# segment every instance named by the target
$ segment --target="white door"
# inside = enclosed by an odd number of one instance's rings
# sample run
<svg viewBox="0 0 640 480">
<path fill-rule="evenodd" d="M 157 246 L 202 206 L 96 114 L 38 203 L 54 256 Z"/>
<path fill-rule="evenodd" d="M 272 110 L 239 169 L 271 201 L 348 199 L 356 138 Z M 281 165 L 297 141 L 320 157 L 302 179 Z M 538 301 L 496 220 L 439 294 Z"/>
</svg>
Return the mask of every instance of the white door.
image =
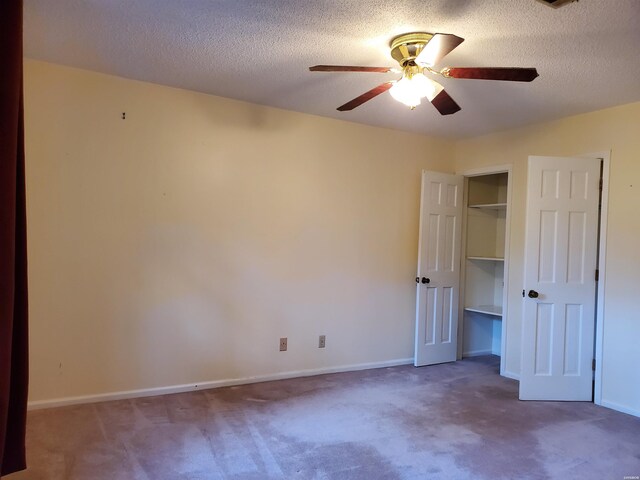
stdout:
<svg viewBox="0 0 640 480">
<path fill-rule="evenodd" d="M 417 289 L 415 351 L 414 365 L 419 366 L 447 362 L 456 361 L 460 262 L 463 177 L 435 172 L 423 171 L 421 203 Z"/>
<path fill-rule="evenodd" d="M 522 360 L 519 396 L 521 400 L 559 400 L 592 401 L 592 366 L 594 340 L 596 284 L 595 275 L 597 256 L 600 159 L 549 157 L 529 157 L 526 224 Z"/>
</svg>

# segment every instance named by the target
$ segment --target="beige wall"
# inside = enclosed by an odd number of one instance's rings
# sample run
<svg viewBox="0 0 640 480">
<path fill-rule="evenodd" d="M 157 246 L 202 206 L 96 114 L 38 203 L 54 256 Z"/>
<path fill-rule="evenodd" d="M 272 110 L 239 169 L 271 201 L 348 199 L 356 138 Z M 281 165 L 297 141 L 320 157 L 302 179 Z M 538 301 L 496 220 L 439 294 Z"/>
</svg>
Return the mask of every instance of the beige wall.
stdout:
<svg viewBox="0 0 640 480">
<path fill-rule="evenodd" d="M 28 60 L 25 65 L 31 324 L 31 402 L 53 399 L 406 359 L 413 355 L 413 341 L 420 170 L 463 171 L 484 166 L 513 164 L 513 186 L 507 372 L 518 374 L 527 155 L 571 155 L 612 150 L 611 160 L 603 362 L 603 402 L 626 411 L 640 412 L 640 323 L 637 318 L 640 277 L 638 194 L 640 183 L 640 102 L 532 127 L 453 143 L 446 141 L 316 117 Z M 427 153 L 416 159 L 401 153 L 402 144 Z M 289 352 L 277 352 L 278 337 L 289 337 Z M 316 349 L 318 334 L 327 334 L 327 349 Z"/>
<path fill-rule="evenodd" d="M 455 149 L 456 171 L 460 172 L 484 166 L 513 164 L 512 216 L 510 246 L 510 279 L 508 287 L 509 308 L 507 325 L 508 345 L 506 361 L 507 371 L 518 374 L 520 367 L 520 349 L 522 292 L 527 164 L 528 155 L 568 156 L 607 151 L 611 152 L 605 286 L 602 400 L 604 404 L 640 415 L 640 312 L 640 252 L 639 248 L 640 228 L 640 216 L 637 209 L 640 204 L 640 102 L 522 129 L 457 142 Z"/>
<path fill-rule="evenodd" d="M 447 141 L 290 112 L 28 60 L 25 67 L 27 172 L 31 322 L 31 402 L 294 371 L 405 359 L 413 355 L 413 341 L 420 177 L 422 168 L 452 172 L 453 147 Z M 278 338 L 289 337 L 289 352 L 278 353 Z M 327 334 L 327 349 L 317 349 L 318 334 Z M 421 155 L 409 156 L 400 149 L 405 145 Z"/>
</svg>

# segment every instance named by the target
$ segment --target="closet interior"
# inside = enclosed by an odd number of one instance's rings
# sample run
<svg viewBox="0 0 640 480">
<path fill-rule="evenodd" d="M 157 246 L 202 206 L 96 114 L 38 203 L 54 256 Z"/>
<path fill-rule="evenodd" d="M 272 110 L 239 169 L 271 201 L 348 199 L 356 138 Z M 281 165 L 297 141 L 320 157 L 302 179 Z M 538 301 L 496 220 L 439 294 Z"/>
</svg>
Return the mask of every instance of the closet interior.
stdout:
<svg viewBox="0 0 640 480">
<path fill-rule="evenodd" d="M 465 228 L 464 282 L 463 287 L 463 339 L 462 357 L 491 354 L 501 355 L 503 331 L 503 315 L 505 303 L 505 250 L 507 214 L 508 172 L 466 177 L 465 206 L 466 211 Z"/>
</svg>

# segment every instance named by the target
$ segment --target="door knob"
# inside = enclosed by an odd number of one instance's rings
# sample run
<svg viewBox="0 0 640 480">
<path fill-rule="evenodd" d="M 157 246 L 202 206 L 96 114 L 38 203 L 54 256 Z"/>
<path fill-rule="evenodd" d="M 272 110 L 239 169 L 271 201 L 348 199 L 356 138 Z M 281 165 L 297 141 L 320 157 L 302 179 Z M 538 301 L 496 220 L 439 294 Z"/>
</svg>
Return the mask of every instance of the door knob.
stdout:
<svg viewBox="0 0 640 480">
<path fill-rule="evenodd" d="M 416 283 L 419 283 L 420 282 L 420 278 L 418 277 L 415 278 Z"/>
<path fill-rule="evenodd" d="M 422 277 L 421 282 L 423 284 L 428 284 L 430 283 L 430 279 L 425 277 Z"/>
<path fill-rule="evenodd" d="M 529 290 L 528 295 L 529 298 L 538 298 L 539 296 L 538 292 L 534 290 Z"/>
</svg>

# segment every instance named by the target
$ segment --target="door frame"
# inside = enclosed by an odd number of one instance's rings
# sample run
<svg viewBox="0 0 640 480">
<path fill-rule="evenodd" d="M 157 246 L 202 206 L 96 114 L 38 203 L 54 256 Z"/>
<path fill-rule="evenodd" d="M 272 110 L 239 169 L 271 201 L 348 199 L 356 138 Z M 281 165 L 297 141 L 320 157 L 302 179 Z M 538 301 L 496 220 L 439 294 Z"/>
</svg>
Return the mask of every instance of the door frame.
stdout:
<svg viewBox="0 0 640 480">
<path fill-rule="evenodd" d="M 602 360 L 603 340 L 604 318 L 604 307 L 606 276 L 606 254 L 607 232 L 610 170 L 611 150 L 579 155 L 579 157 L 598 158 L 602 161 L 602 183 L 601 202 L 599 227 L 599 240 L 597 266 L 599 274 L 595 299 L 596 303 L 595 334 L 595 346 L 594 357 L 596 365 L 594 376 L 594 396 L 593 400 L 595 404 L 602 405 Z"/>
<path fill-rule="evenodd" d="M 466 206 L 468 201 L 468 178 L 472 177 L 503 173 L 508 173 L 506 209 L 505 216 L 505 240 L 503 286 L 502 302 L 503 308 L 502 314 L 501 339 L 500 375 L 510 378 L 517 379 L 519 375 L 506 371 L 506 355 L 507 327 L 509 315 L 508 300 L 510 253 L 511 209 L 513 180 L 512 173 L 512 164 L 503 164 L 483 167 L 466 170 L 455 173 L 464 177 L 461 251 L 460 258 L 460 279 L 459 312 L 457 342 L 457 361 L 462 359 L 464 340 L 464 311 L 466 276 L 466 256 L 467 218 L 468 210 Z"/>
</svg>

